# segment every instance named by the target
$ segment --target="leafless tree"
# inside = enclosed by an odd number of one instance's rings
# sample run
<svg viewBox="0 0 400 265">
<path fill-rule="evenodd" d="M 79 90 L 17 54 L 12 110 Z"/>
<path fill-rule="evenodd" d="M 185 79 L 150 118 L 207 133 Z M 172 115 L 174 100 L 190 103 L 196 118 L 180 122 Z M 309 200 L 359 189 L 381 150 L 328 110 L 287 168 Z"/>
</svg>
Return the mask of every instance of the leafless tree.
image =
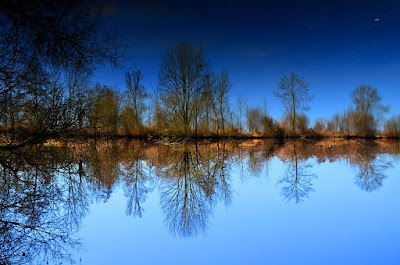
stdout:
<svg viewBox="0 0 400 265">
<path fill-rule="evenodd" d="M 226 119 L 224 118 L 228 116 L 229 110 L 228 95 L 230 88 L 232 85 L 230 82 L 228 72 L 224 71 L 223 70 L 218 78 L 217 77 L 217 82 L 215 91 L 215 95 L 217 110 L 217 115 L 216 119 L 218 120 L 218 125 L 217 132 L 220 133 L 219 130 L 222 130 L 222 134 L 226 133 L 225 132 Z"/>
<path fill-rule="evenodd" d="M 354 105 L 354 109 L 356 116 L 354 122 L 355 130 L 356 134 L 363 136 L 367 136 L 376 133 L 377 129 L 377 125 L 381 115 L 388 111 L 388 108 L 381 104 L 381 98 L 377 91 L 374 87 L 367 85 L 363 84 L 354 89 L 351 95 L 352 100 Z"/>
<path fill-rule="evenodd" d="M 124 125 L 127 126 L 128 133 L 137 132 L 141 133 L 143 130 L 143 115 L 146 110 L 146 107 L 144 101 L 147 96 L 145 88 L 142 84 L 143 75 L 139 69 L 134 71 L 125 73 L 125 81 L 127 89 L 126 98 L 126 104 L 123 115 Z"/>
<path fill-rule="evenodd" d="M 244 112 L 245 109 L 247 105 L 247 101 L 246 97 L 241 94 L 240 93 L 237 100 L 238 118 L 238 127 L 239 133 L 241 133 L 243 128 L 242 127 L 242 119 Z"/>
<path fill-rule="evenodd" d="M 207 61 L 203 49 L 188 43 L 181 43 L 168 49 L 163 56 L 159 74 L 159 87 L 160 99 L 165 117 L 172 128 L 180 133 L 189 135 L 194 127 L 196 119 L 196 111 L 201 100 L 204 94 L 204 87 L 203 82 L 207 67 Z"/>
<path fill-rule="evenodd" d="M 309 110 L 308 102 L 314 98 L 310 93 L 309 87 L 309 83 L 306 83 L 303 78 L 294 73 L 290 73 L 290 75 L 282 75 L 277 83 L 278 87 L 274 94 L 276 97 L 280 98 L 287 114 L 289 115 L 292 133 L 296 131 L 296 121 L 299 117 L 298 113 Z"/>
</svg>

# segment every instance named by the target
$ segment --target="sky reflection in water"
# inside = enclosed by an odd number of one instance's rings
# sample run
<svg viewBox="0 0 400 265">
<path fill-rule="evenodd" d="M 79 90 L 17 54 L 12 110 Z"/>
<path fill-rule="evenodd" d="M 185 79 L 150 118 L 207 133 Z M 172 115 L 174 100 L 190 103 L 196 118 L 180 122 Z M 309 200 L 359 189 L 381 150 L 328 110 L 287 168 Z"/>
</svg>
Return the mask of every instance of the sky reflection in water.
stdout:
<svg viewBox="0 0 400 265">
<path fill-rule="evenodd" d="M 83 264 L 325 264 L 398 264 L 400 259 L 398 238 L 400 234 L 399 224 L 399 154 L 400 146 L 397 142 L 337 141 L 290 141 L 286 143 L 271 141 L 204 143 L 174 146 L 154 145 L 141 142 L 109 141 L 54 148 L 35 147 L 22 151 L 1 153 L 2 178 L 0 198 L 1 261 L 13 264 L 41 262 L 45 252 L 64 261 L 72 254 L 72 259 Z M 87 251 L 74 251 L 73 247 Z"/>
</svg>

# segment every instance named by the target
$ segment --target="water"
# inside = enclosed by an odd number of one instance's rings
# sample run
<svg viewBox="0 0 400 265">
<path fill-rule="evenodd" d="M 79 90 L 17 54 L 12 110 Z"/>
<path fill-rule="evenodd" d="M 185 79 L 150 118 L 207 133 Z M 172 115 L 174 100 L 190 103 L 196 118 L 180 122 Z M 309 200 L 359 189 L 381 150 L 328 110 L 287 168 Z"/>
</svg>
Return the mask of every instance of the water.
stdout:
<svg viewBox="0 0 400 265">
<path fill-rule="evenodd" d="M 0 152 L 1 175 L 0 198 L 0 264 L 56 264 L 74 262 L 81 264 L 400 264 L 399 242 L 400 196 L 400 143 L 391 141 L 351 141 L 341 140 L 276 142 L 271 140 L 238 142 L 234 141 L 177 145 L 152 144 L 143 142 L 119 140 L 115 141 L 92 141 L 28 147 L 21 150 Z"/>
</svg>

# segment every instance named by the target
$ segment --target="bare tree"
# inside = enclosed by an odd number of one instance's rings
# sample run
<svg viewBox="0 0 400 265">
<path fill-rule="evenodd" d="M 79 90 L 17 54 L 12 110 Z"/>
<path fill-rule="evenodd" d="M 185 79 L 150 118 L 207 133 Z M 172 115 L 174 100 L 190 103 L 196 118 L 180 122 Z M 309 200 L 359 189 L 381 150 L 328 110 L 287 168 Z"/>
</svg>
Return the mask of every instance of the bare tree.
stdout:
<svg viewBox="0 0 400 265">
<path fill-rule="evenodd" d="M 231 85 L 228 72 L 224 71 L 223 70 L 217 80 L 217 83 L 215 91 L 215 96 L 217 108 L 217 117 L 216 117 L 218 121 L 218 130 L 221 129 L 223 134 L 225 133 L 225 124 L 226 122 L 225 117 L 228 116 L 229 111 L 228 96 L 229 90 L 232 85 Z M 219 131 L 216 132 L 220 133 Z"/>
<path fill-rule="evenodd" d="M 163 56 L 159 74 L 159 95 L 165 117 L 171 126 L 180 133 L 190 134 L 191 130 L 195 125 L 196 115 L 196 111 L 203 95 L 204 89 L 203 81 L 207 68 L 207 61 L 204 53 L 202 49 L 191 44 L 187 43 L 181 43 L 168 49 Z"/>
<path fill-rule="evenodd" d="M 216 109 L 214 97 L 215 97 L 215 93 L 214 92 L 216 84 L 216 77 L 214 73 L 211 69 L 208 69 L 208 70 L 204 77 L 204 92 L 203 101 L 204 113 L 202 121 L 200 125 L 203 132 L 209 133 L 211 129 L 213 124 L 216 129 L 216 121 L 214 117 L 216 113 Z"/>
<path fill-rule="evenodd" d="M 241 94 L 240 93 L 237 100 L 238 116 L 238 129 L 240 134 L 242 131 L 242 121 L 243 113 L 247 105 L 247 101 L 246 97 Z"/>
<path fill-rule="evenodd" d="M 371 135 L 376 133 L 377 128 L 377 124 L 382 114 L 388 111 L 388 107 L 383 106 L 380 102 L 381 98 L 377 91 L 374 87 L 364 84 L 359 86 L 354 89 L 351 95 L 353 102 L 356 115 L 354 123 L 355 129 L 356 134 L 363 136 Z"/>
<path fill-rule="evenodd" d="M 145 89 L 141 82 L 142 82 L 143 76 L 140 70 L 134 71 L 125 73 L 125 79 L 127 90 L 127 103 L 124 112 L 123 117 L 125 124 L 128 128 L 127 128 L 130 133 L 134 131 L 138 132 L 142 132 L 143 128 L 143 114 L 146 110 L 146 107 L 144 101 L 147 96 Z"/>
<path fill-rule="evenodd" d="M 314 98 L 310 93 L 309 88 L 309 84 L 305 82 L 303 78 L 294 73 L 290 73 L 290 76 L 284 75 L 281 76 L 278 82 L 278 87 L 274 94 L 276 97 L 280 98 L 287 114 L 289 115 L 290 119 L 291 129 L 293 132 L 295 131 L 296 121 L 298 117 L 298 113 L 303 111 L 307 111 L 310 107 L 306 104 Z"/>
</svg>

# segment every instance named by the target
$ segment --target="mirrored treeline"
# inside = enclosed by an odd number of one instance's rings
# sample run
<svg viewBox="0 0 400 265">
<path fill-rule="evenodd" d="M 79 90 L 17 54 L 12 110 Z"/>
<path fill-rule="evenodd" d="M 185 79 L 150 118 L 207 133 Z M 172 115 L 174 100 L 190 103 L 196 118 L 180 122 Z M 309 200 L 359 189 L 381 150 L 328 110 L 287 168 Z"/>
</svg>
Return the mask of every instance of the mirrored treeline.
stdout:
<svg viewBox="0 0 400 265">
<path fill-rule="evenodd" d="M 325 176 L 317 176 L 313 167 L 317 164 L 327 162 L 343 161 L 355 169 L 354 184 L 366 192 L 375 192 L 385 184 L 386 172 L 400 158 L 400 144 L 396 141 L 338 140 L 331 139 L 322 141 L 299 140 L 289 141 L 264 140 L 211 142 L 207 141 L 178 143 L 168 142 L 155 144 L 144 141 L 117 140 L 50 142 L 43 145 L 28 146 L 12 151 L 0 151 L 0 264 L 42 264 L 47 261 L 62 260 L 70 260 L 74 250 L 83 247 L 83 241 L 76 236 L 84 218 L 88 213 L 93 202 L 107 202 L 118 185 L 122 186 L 126 200 L 126 214 L 138 219 L 147 213 L 143 205 L 149 195 L 157 188 L 160 192 L 160 206 L 163 213 L 165 226 L 174 237 L 192 237 L 206 232 L 216 206 L 222 204 L 229 207 L 235 196 L 232 186 L 233 178 L 232 170 L 240 171 L 235 176 L 244 179 L 259 177 L 267 177 L 269 162 L 276 158 L 283 162 L 284 169 L 276 184 L 283 202 L 299 204 L 312 197 L 315 180 Z"/>
</svg>

